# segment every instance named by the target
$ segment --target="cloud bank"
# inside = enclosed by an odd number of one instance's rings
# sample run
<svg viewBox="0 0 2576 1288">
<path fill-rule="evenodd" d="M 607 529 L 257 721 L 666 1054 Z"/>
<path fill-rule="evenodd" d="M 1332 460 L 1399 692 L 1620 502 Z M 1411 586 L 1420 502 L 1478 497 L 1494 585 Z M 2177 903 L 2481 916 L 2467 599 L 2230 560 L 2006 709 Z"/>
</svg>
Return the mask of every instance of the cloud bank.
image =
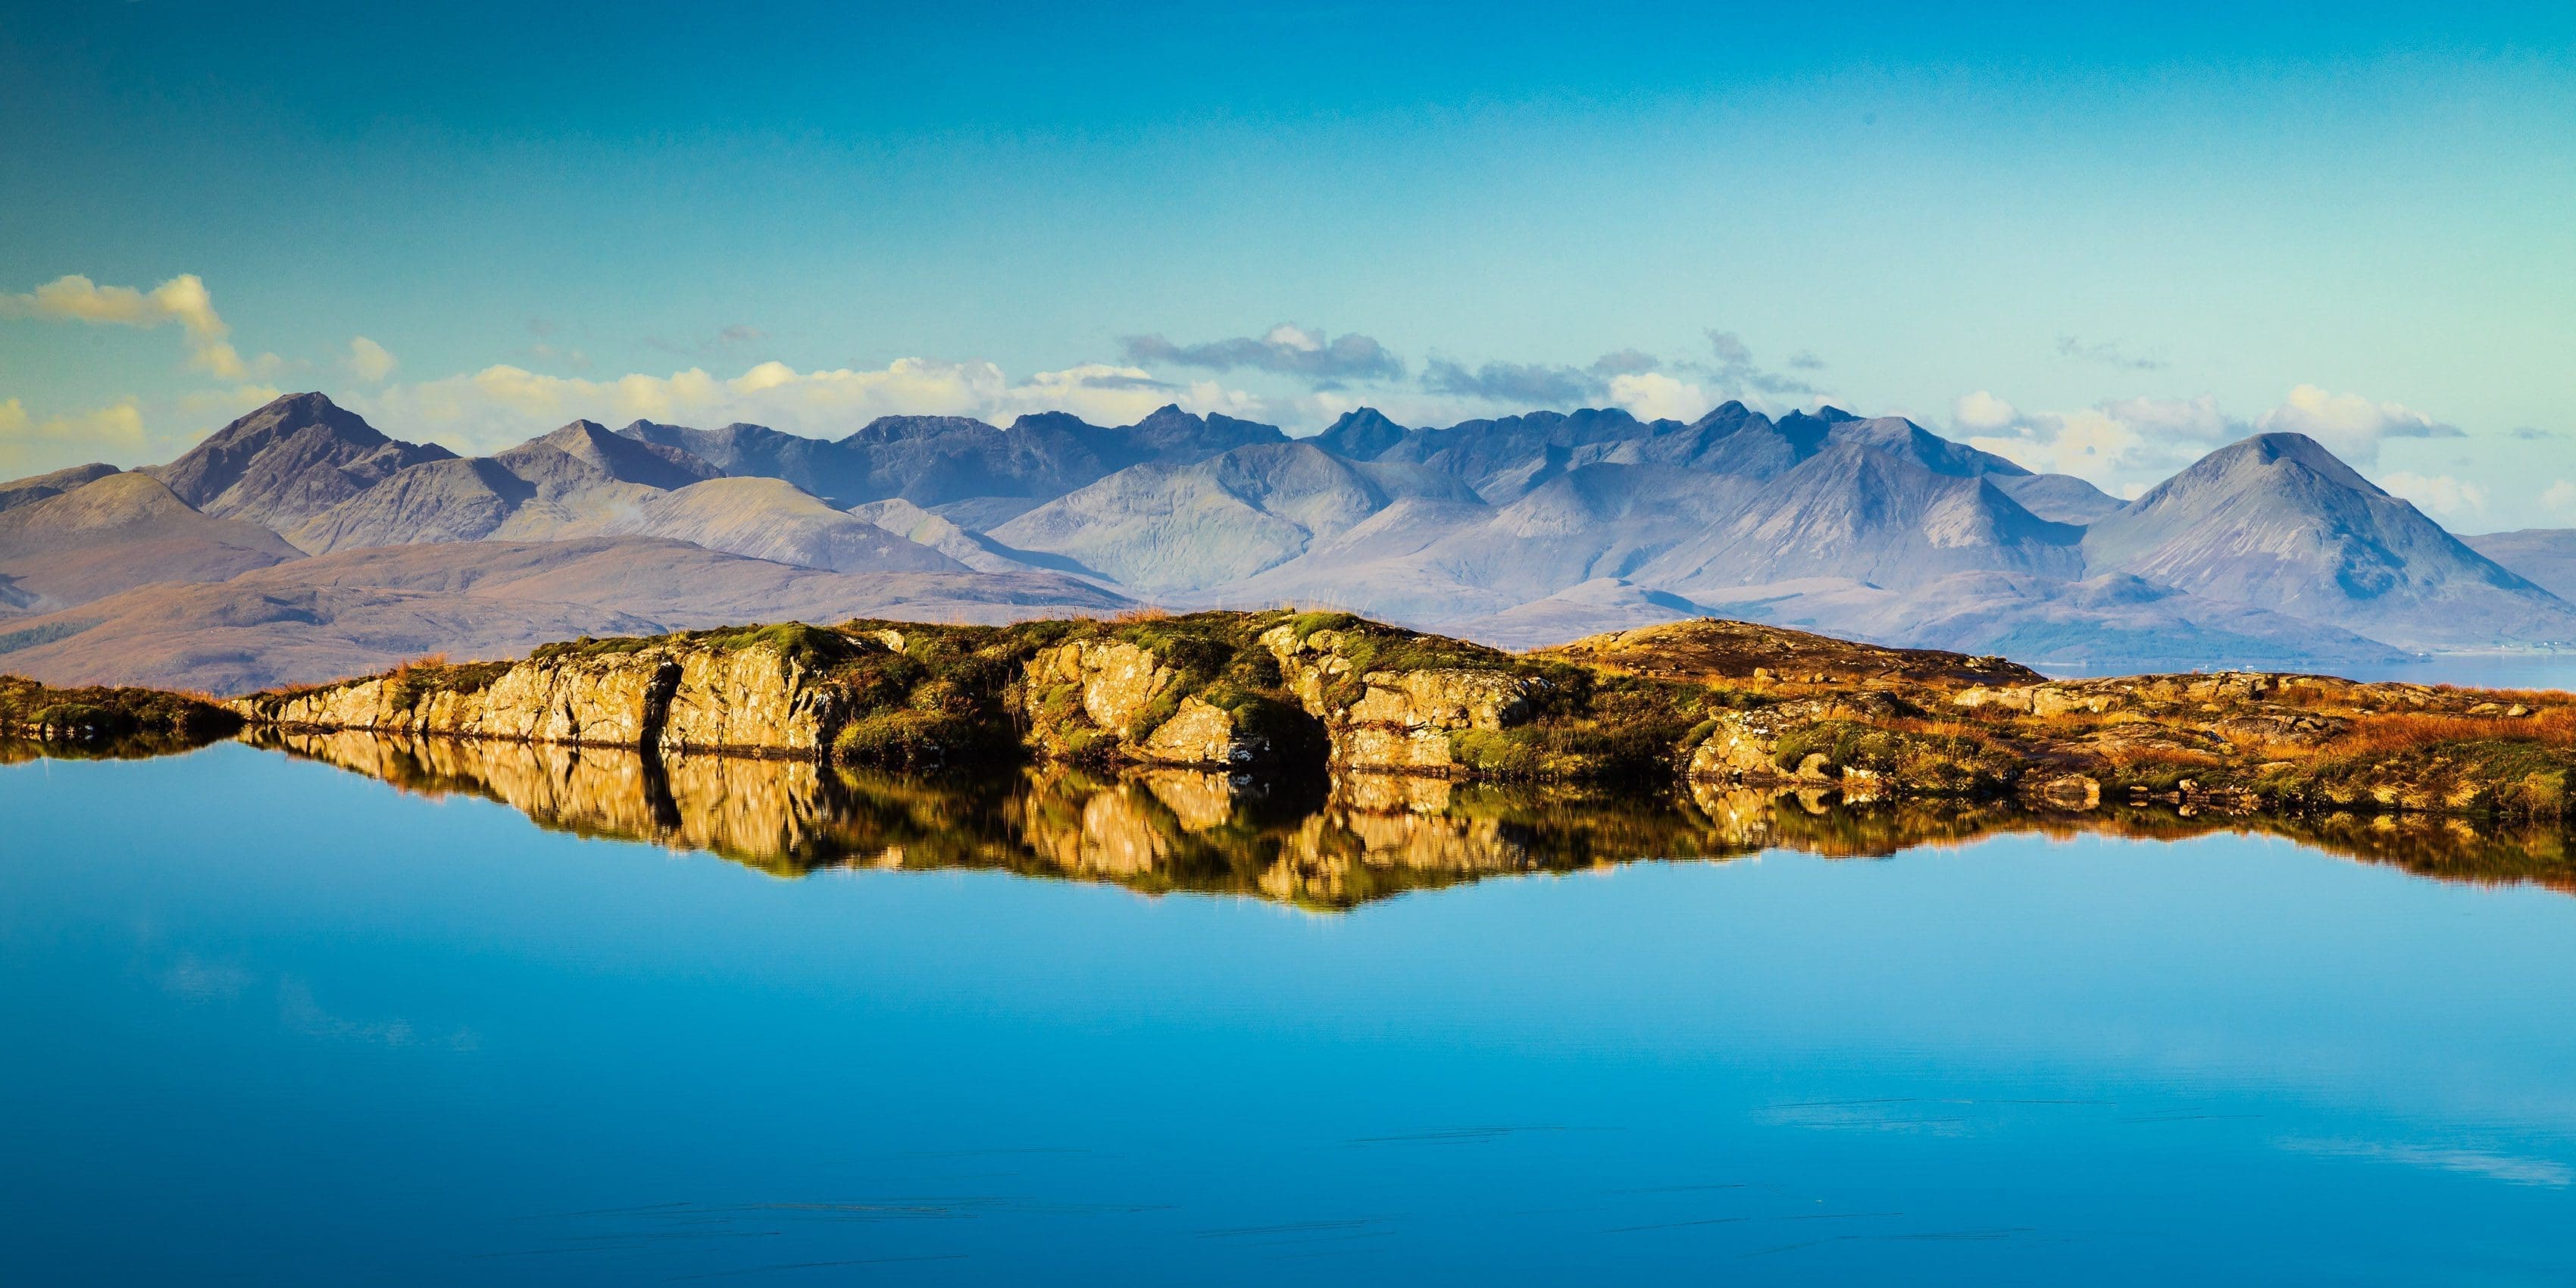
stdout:
<svg viewBox="0 0 2576 1288">
<path fill-rule="evenodd" d="M 1130 365 L 1157 363 L 1222 372 L 1249 369 L 1298 378 L 1317 388 L 1333 387 L 1348 381 L 1402 379 L 1405 365 L 1373 337 L 1355 333 L 1332 336 L 1283 322 L 1259 337 L 1238 337 L 1186 345 L 1177 344 L 1158 333 L 1122 337 L 1122 354 Z"/>
<path fill-rule="evenodd" d="M 879 369 L 798 370 L 778 361 L 762 362 L 730 378 L 695 367 L 663 376 L 638 373 L 602 380 L 541 374 L 511 365 L 495 365 L 470 374 L 393 387 L 349 401 L 389 431 L 434 437 L 463 450 L 492 451 L 577 417 L 617 425 L 636 419 L 711 425 L 741 420 L 821 437 L 846 436 L 877 416 L 899 414 L 958 415 L 1005 423 L 1021 414 L 1062 409 L 1097 423 L 1130 423 L 1167 404 L 1248 417 L 1263 411 L 1259 399 L 1213 382 L 1172 385 L 1140 367 L 1088 364 L 1012 380 L 995 363 L 947 363 L 907 357 Z"/>
<path fill-rule="evenodd" d="M 2117 494 L 2128 495 L 2183 468 L 2215 448 L 2256 433 L 2295 432 L 2308 435 L 2357 467 L 2376 465 L 2383 444 L 2393 439 L 2463 438 L 2462 431 L 2405 406 L 2303 384 L 2293 388 L 2282 403 L 2249 421 L 2225 414 L 2212 397 L 2122 399 L 2068 412 L 2025 412 L 1984 389 L 1956 399 L 1952 409 L 1952 435 L 2033 469 L 2078 475 Z M 2425 497 L 2464 510 L 2483 509 L 2486 494 L 2473 486 L 2444 488 L 2424 476 L 2405 476 L 2416 480 Z"/>
<path fill-rule="evenodd" d="M 190 353 L 188 366 L 225 380 L 241 380 L 278 366 L 276 355 L 264 355 L 256 361 L 245 361 L 229 340 L 229 328 L 216 311 L 204 282 L 195 274 L 181 274 L 146 292 L 123 286 L 100 286 L 85 276 L 65 275 L 24 294 L 0 294 L 0 315 L 150 329 L 175 323 L 185 332 Z"/>
</svg>

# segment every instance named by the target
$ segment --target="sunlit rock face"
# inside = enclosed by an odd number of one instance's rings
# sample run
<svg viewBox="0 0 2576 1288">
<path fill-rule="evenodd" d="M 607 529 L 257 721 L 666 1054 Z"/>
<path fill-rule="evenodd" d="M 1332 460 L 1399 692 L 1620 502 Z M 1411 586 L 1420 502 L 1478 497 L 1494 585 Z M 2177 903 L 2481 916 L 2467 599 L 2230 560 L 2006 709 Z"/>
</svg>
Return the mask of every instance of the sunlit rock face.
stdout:
<svg viewBox="0 0 2576 1288">
<path fill-rule="evenodd" d="M 1238 715 L 1182 690 L 1184 677 L 1150 650 L 1124 641 L 1082 640 L 1042 649 L 1023 667 L 1019 702 L 1030 717 L 1026 741 L 1039 756 L 1052 759 L 1113 759 L 1151 765 L 1233 768 L 1270 761 L 1275 751 L 1269 739 L 1248 727 Z"/>
<path fill-rule="evenodd" d="M 1693 778 L 1663 797 L 1605 797 L 1564 789 L 1508 788 L 1423 776 L 1353 773 L 1298 791 L 1264 787 L 1241 775 L 1170 767 L 1104 774 L 1047 766 L 969 779 L 919 780 L 833 768 L 811 760 L 692 754 L 370 732 L 290 733 L 267 728 L 246 738 L 422 793 L 477 795 L 509 805 L 545 828 L 704 852 L 784 877 L 830 868 L 975 868 L 1116 884 L 1148 894 L 1195 892 L 1261 898 L 1329 911 L 1404 893 L 1509 875 L 1606 869 L 1637 860 L 1725 860 L 1777 849 L 1863 858 L 2016 830 L 2174 838 L 2217 829 L 2266 831 L 2432 876 L 2482 882 L 2538 882 L 2576 892 L 2576 866 L 2562 830 L 2480 827 L 2461 819 L 2355 811 L 2310 819 L 2250 818 L 2102 804 L 2079 812 L 2030 811 L 2005 802 L 1857 802 L 1849 783 L 1758 787 Z"/>
<path fill-rule="evenodd" d="M 772 645 L 755 645 L 744 648 L 683 650 L 677 658 L 677 672 L 657 739 L 665 750 L 751 749 L 814 756 L 824 747 L 837 713 L 835 693 L 819 684 L 807 666 Z"/>
<path fill-rule="evenodd" d="M 801 662 L 773 645 L 757 643 L 738 647 L 653 646 L 618 652 L 562 652 L 514 663 L 493 673 L 491 668 L 419 668 L 317 689 L 258 695 L 231 704 L 246 717 L 286 729 L 345 729 L 627 748 L 655 745 L 674 751 L 726 750 L 812 756 L 820 753 L 835 712 L 834 697 Z"/>
<path fill-rule="evenodd" d="M 1277 657 L 1285 683 L 1310 713 L 1324 723 L 1330 741 L 1332 765 L 1342 769 L 1449 774 L 1457 769 L 1451 734 L 1469 730 L 1499 731 L 1522 723 L 1530 714 L 1539 680 L 1509 671 L 1438 667 L 1403 670 L 1363 670 L 1345 651 L 1350 640 L 1339 630 L 1316 630 L 1301 638 L 1293 628 L 1283 626 L 1264 633 L 1260 641 Z"/>
</svg>

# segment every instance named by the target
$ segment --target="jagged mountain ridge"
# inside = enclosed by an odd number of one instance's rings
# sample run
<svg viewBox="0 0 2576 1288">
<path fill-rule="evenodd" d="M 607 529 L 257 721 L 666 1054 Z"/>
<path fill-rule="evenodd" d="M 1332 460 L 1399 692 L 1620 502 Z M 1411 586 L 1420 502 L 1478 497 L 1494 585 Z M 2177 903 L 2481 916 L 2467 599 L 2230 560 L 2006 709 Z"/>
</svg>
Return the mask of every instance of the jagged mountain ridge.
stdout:
<svg viewBox="0 0 2576 1288">
<path fill-rule="evenodd" d="M 310 553 L 410 544 L 663 536 L 786 565 L 935 578 L 1036 577 L 1067 605 L 1093 592 L 1060 574 L 1175 606 L 1312 603 L 1529 644 L 1557 625 L 1586 631 L 1712 612 L 1876 640 L 1988 651 L 2008 641 L 2035 660 L 2096 667 L 2152 657 L 2159 664 L 2325 665 L 2394 659 L 2397 649 L 2576 639 L 2576 609 L 2487 560 L 2308 441 L 2233 446 L 2127 507 L 2071 476 L 2040 475 L 1896 417 L 1864 418 L 1833 408 L 1772 418 L 1730 402 L 1693 421 L 1641 421 L 1619 409 L 1545 412 L 1411 429 L 1364 408 L 1302 442 L 1266 425 L 1163 408 L 1132 426 L 1100 428 L 1059 412 L 1022 416 L 1006 427 L 956 417 L 883 417 L 836 441 L 738 423 L 714 431 L 640 421 L 614 432 L 582 420 L 490 457 L 418 459 L 368 483 L 370 470 L 408 450 L 316 395 L 293 395 L 241 419 L 169 467 L 245 507 L 358 489 L 288 531 Z M 45 500 L 97 484 L 76 472 L 0 486 Z M 1 557 L 0 612 L 34 605 L 20 568 Z M 2247 470 L 2229 452 L 2287 464 Z"/>
<path fill-rule="evenodd" d="M 214 517 L 243 519 L 279 532 L 365 491 L 402 468 L 455 456 L 448 448 L 393 440 L 318 392 L 284 395 L 224 426 L 171 464 L 145 469 L 189 505 Z"/>
<path fill-rule="evenodd" d="M 1099 427 L 1060 412 L 1025 415 L 1003 428 L 966 416 L 883 416 L 840 440 L 813 439 L 743 422 L 708 431 L 638 420 L 618 432 L 625 437 L 688 451 L 730 472 L 782 478 L 841 507 L 897 498 L 927 508 L 982 501 L 1025 502 L 1017 509 L 1028 509 L 1123 469 L 1150 462 L 1191 463 L 1236 447 L 1287 441 L 1278 428 L 1219 415 L 1197 416 L 1167 405 L 1128 427 Z"/>
</svg>

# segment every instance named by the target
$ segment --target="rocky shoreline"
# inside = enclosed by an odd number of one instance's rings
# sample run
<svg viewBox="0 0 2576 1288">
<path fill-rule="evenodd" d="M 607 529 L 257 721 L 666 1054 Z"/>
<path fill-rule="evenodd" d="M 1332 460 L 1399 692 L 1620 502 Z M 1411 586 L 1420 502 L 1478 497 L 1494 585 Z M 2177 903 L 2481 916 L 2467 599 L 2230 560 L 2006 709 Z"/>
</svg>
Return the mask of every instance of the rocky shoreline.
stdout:
<svg viewBox="0 0 2576 1288">
<path fill-rule="evenodd" d="M 2576 740 L 2576 697 L 2262 673 L 2191 674 L 2055 681 L 1999 658 L 1867 646 L 1779 628 L 1712 620 L 1672 623 L 1516 654 L 1336 614 L 1281 611 L 1029 622 L 993 628 L 863 620 L 829 628 L 797 624 L 551 645 L 516 663 L 414 664 L 379 676 L 248 696 L 227 705 L 248 724 L 284 731 L 355 731 L 783 758 L 901 771 L 1025 762 L 1214 770 L 1259 778 L 1318 772 L 1603 785 L 1691 782 L 1833 791 L 1842 799 L 2013 799 L 2032 808 L 2072 812 L 2147 804 L 2232 813 L 2406 812 L 2561 823 Z"/>
</svg>

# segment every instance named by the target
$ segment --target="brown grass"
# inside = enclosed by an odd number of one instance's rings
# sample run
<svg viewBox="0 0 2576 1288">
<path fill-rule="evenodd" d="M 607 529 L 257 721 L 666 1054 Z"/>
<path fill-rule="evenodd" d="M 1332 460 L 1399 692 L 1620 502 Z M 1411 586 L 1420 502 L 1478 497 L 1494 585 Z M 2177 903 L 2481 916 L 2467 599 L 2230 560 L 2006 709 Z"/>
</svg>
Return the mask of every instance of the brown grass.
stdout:
<svg viewBox="0 0 2576 1288">
<path fill-rule="evenodd" d="M 2350 730 L 2320 750 L 2336 755 L 2393 755 L 2444 742 L 2496 739 L 2535 741 L 2554 747 L 2576 747 L 2576 708 L 2559 707 L 2531 717 L 2509 717 L 2400 713 L 2355 716 Z"/>
<path fill-rule="evenodd" d="M 2107 762 L 2122 771 L 2130 771 L 2146 767 L 2205 769 L 2219 769 L 2230 765 L 2228 760 L 2214 754 L 2181 748 L 2135 745 L 2102 749 L 2102 755 Z"/>
</svg>

